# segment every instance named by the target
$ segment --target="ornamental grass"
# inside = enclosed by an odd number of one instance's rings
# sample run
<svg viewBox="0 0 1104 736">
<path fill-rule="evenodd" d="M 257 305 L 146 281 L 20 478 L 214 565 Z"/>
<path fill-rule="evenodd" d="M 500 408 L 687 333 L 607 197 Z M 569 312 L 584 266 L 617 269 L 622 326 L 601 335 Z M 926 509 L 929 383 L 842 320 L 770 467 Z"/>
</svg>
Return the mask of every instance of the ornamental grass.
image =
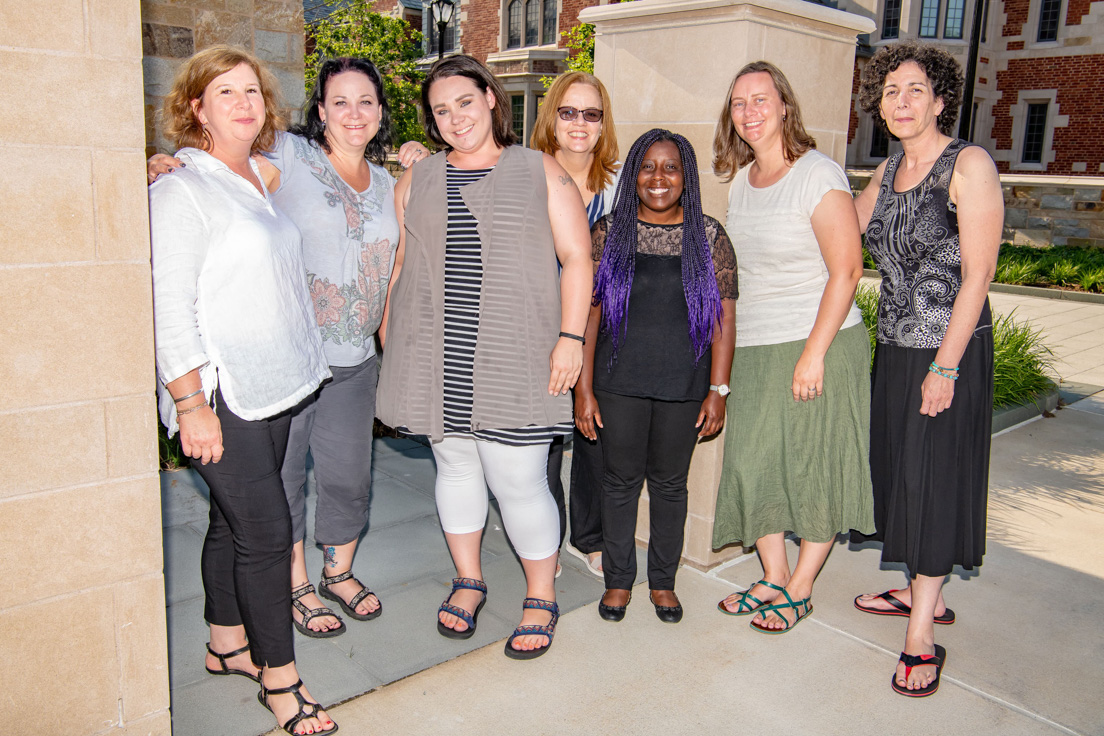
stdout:
<svg viewBox="0 0 1104 736">
<path fill-rule="evenodd" d="M 1006 315 L 995 315 L 993 328 L 994 348 L 994 408 L 1023 404 L 1052 389 L 1055 385 L 1052 379 L 1054 358 L 1053 352 L 1044 344 L 1041 330 L 1032 327 L 1029 323 L 1015 321 L 1013 312 Z M 861 283 L 856 292 L 856 302 L 861 310 L 871 343 L 872 356 L 876 340 L 877 322 L 878 289 Z"/>
</svg>

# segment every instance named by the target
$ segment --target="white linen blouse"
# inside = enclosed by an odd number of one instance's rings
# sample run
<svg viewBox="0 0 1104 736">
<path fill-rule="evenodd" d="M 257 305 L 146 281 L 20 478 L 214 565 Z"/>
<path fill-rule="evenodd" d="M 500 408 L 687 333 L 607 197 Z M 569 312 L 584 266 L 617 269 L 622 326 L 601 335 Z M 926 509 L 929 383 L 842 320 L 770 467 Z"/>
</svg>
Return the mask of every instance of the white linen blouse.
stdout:
<svg viewBox="0 0 1104 736">
<path fill-rule="evenodd" d="M 198 367 L 208 401 L 218 386 L 229 409 L 244 420 L 261 420 L 296 405 L 330 376 L 306 283 L 299 231 L 287 216 L 272 206 L 270 198 L 209 153 L 186 147 L 175 155 L 188 165 L 160 178 L 149 188 L 154 299 L 154 323 L 160 416 L 172 436 L 177 430 L 175 403 L 165 386 Z"/>
</svg>

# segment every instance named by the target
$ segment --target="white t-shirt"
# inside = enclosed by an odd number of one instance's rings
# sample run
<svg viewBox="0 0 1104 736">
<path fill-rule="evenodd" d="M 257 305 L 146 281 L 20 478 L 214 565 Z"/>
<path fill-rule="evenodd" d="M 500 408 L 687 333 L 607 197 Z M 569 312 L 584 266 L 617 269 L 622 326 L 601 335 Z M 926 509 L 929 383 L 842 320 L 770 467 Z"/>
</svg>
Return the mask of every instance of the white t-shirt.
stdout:
<svg viewBox="0 0 1104 736">
<path fill-rule="evenodd" d="M 276 206 L 283 210 L 302 232 L 303 254 L 309 287 L 328 364 L 337 367 L 357 366 L 376 353 L 374 336 L 380 325 L 400 237 L 394 203 L 395 180 L 386 169 L 371 163 L 371 184 L 364 192 L 356 192 L 338 175 L 324 152 L 314 143 L 294 134 L 280 133 L 270 160 L 281 171 L 280 186 L 272 195 Z"/>
<path fill-rule="evenodd" d="M 777 344 L 806 339 L 814 324 L 828 275 L 811 223 L 813 211 L 827 192 L 836 189 L 850 193 L 850 186 L 842 168 L 826 155 L 811 149 L 798 159 L 790 170 L 777 182 L 768 187 L 756 188 L 748 183 L 749 165 L 737 172 L 730 189 L 726 229 L 736 251 L 740 289 L 740 297 L 736 311 L 736 347 Z M 861 313 L 854 303 L 841 328 L 846 328 L 862 322 Z"/>
<path fill-rule="evenodd" d="M 158 180 L 149 188 L 154 298 L 154 322 L 160 415 L 172 435 L 177 429 L 174 402 L 164 386 L 198 367 L 208 401 L 218 385 L 229 410 L 249 421 L 267 418 L 296 405 L 330 376 L 306 285 L 299 230 L 285 214 L 242 177 L 207 152 L 185 147 L 175 155 L 188 165 Z"/>
</svg>

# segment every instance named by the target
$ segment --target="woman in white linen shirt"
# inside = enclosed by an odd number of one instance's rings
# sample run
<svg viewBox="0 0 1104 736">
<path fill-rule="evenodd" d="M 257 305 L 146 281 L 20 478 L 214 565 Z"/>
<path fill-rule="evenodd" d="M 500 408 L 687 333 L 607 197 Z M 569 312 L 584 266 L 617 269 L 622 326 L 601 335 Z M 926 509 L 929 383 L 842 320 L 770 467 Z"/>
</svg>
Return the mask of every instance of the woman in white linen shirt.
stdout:
<svg viewBox="0 0 1104 736">
<path fill-rule="evenodd" d="M 338 728 L 305 689 L 295 667 L 287 576 L 291 548 L 290 519 L 279 476 L 293 410 L 329 376 L 305 280 L 299 231 L 287 217 L 274 207 L 250 155 L 272 145 L 278 121 L 275 79 L 253 56 L 240 49 L 217 45 L 195 55 L 183 65 L 165 102 L 166 131 L 183 149 L 176 155 L 190 166 L 150 188 L 150 203 L 156 351 L 161 415 L 171 434 L 179 427 L 183 451 L 201 462 L 195 467 L 211 489 L 210 521 L 201 559 L 210 636 L 206 668 L 213 675 L 241 675 L 262 683 L 259 699 L 289 734 L 334 733 Z"/>
<path fill-rule="evenodd" d="M 313 459 L 316 500 L 314 539 L 324 552 L 319 594 L 337 603 L 349 617 L 366 622 L 382 614 L 380 599 L 353 575 L 352 566 L 358 540 L 367 522 L 371 487 L 372 431 L 378 375 L 375 342 L 398 245 L 398 226 L 394 204 L 394 179 L 382 165 L 391 139 L 390 110 L 379 71 L 369 60 L 343 57 L 321 63 L 312 95 L 304 107 L 304 123 L 287 133 L 277 133 L 274 149 L 255 159 L 275 204 L 299 227 L 303 237 L 303 256 L 317 323 L 333 379 L 324 385 L 315 398 L 293 415 L 282 476 L 292 520 L 291 584 L 294 626 L 305 636 L 324 639 L 345 633 L 346 625 L 331 609 L 323 605 L 309 579 L 305 555 L 307 454 Z M 147 169 L 152 180 L 181 164 L 170 156 L 154 155 Z M 399 161 L 406 166 L 429 155 L 423 144 L 409 141 L 400 152 Z"/>
</svg>

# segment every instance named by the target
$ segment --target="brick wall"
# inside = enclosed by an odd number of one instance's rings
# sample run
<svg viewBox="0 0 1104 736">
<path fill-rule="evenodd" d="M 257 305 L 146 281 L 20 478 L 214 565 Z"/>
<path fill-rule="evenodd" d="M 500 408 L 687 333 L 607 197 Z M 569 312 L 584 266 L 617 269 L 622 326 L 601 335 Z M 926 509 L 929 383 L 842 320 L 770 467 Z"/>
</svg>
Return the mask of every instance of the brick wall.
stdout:
<svg viewBox="0 0 1104 736">
<path fill-rule="evenodd" d="M 172 144 L 163 136 L 159 118 L 160 109 L 180 63 L 194 52 L 215 44 L 224 43 L 241 46 L 253 52 L 268 64 L 280 82 L 287 115 L 294 116 L 305 102 L 303 76 L 304 34 L 302 0 L 141 0 L 141 20 L 147 153 L 173 150 Z"/>
<path fill-rule="evenodd" d="M 488 55 L 500 51 L 499 42 L 501 26 L 500 7 L 498 0 L 466 0 L 463 5 L 464 15 L 461 25 L 462 50 L 484 63 Z"/>
<path fill-rule="evenodd" d="M 1069 0 L 1066 21 L 1066 25 L 1080 25 L 1083 16 L 1089 13 L 1091 4 L 1095 2 L 1104 2 L 1104 0 Z"/>
<path fill-rule="evenodd" d="M 1009 60 L 1007 70 L 997 72 L 997 89 L 1003 93 L 993 107 L 993 137 L 996 150 L 1016 150 L 1021 142 L 1012 140 L 1013 124 L 1010 108 L 1019 102 L 1019 90 L 1057 89 L 1057 109 L 1050 114 L 1069 116 L 1068 126 L 1055 128 L 1053 142 L 1055 160 L 1047 165 L 1046 174 L 1072 174 L 1072 163 L 1086 162 L 1088 172 L 1097 172 L 1104 159 L 1104 100 L 1099 91 L 1104 85 L 1104 54 Z M 999 171 L 1006 172 L 1010 170 L 1008 162 L 998 162 Z"/>
<path fill-rule="evenodd" d="M 1030 8 L 1030 0 L 1004 0 L 1004 10 L 1006 15 L 1005 24 L 1002 29 L 1001 36 L 1006 37 L 1015 37 L 1023 35 L 1023 26 L 1027 21 Z"/>
<path fill-rule="evenodd" d="M 856 60 L 853 72 L 851 106 L 847 135 L 847 143 L 851 145 L 857 132 L 859 124 L 859 119 L 857 111 L 858 107 L 858 94 L 861 75 L 861 71 L 859 59 Z"/>
</svg>

